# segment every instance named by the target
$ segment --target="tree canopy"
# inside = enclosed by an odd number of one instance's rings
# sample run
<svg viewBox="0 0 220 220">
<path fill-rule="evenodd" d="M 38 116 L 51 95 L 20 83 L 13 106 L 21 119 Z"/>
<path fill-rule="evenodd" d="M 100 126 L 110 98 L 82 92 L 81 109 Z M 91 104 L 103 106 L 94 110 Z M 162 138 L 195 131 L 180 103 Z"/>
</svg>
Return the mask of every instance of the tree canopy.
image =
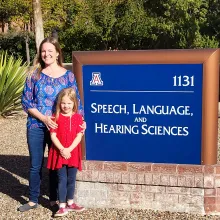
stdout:
<svg viewBox="0 0 220 220">
<path fill-rule="evenodd" d="M 60 42 L 64 52 L 66 62 L 71 61 L 71 52 L 77 50 L 101 50 L 118 49 L 122 50 L 137 49 L 168 49 L 187 48 L 215 48 L 219 46 L 220 32 L 220 20 L 219 16 L 220 8 L 219 0 L 135 0 L 101 0 L 97 1 L 91 0 L 41 0 L 41 4 L 45 37 L 49 36 L 53 30 L 57 30 Z M 26 31 L 28 26 L 29 32 L 33 32 L 33 12 L 31 0 L 3 0 L 0 4 L 0 19 L 3 27 L 5 23 L 17 23 L 21 26 L 20 31 Z"/>
</svg>

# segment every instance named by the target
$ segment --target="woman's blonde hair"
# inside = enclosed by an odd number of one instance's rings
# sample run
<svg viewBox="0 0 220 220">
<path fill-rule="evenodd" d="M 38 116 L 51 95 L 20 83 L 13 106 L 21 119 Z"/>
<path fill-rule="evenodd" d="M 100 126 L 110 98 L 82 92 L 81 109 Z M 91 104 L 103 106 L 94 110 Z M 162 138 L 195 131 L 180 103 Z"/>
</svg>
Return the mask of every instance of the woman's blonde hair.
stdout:
<svg viewBox="0 0 220 220">
<path fill-rule="evenodd" d="M 76 113 L 78 109 L 78 104 L 75 90 L 72 88 L 68 88 L 61 90 L 61 91 L 58 95 L 58 99 L 56 104 L 55 117 L 55 121 L 57 121 L 60 113 L 61 111 L 60 104 L 61 106 L 62 99 L 64 96 L 68 96 L 70 100 L 74 103 L 73 109 L 73 113 Z"/>
<path fill-rule="evenodd" d="M 45 68 L 45 64 L 41 57 L 42 47 L 44 43 L 49 43 L 53 44 L 58 54 L 57 60 L 57 64 L 62 67 L 63 67 L 63 60 L 62 51 L 60 46 L 56 38 L 52 37 L 46 37 L 41 43 L 39 47 L 39 52 L 38 50 L 37 56 L 34 61 L 34 65 L 30 72 L 30 78 L 34 72 L 35 74 L 36 72 L 38 80 L 40 77 L 41 70 Z"/>
</svg>

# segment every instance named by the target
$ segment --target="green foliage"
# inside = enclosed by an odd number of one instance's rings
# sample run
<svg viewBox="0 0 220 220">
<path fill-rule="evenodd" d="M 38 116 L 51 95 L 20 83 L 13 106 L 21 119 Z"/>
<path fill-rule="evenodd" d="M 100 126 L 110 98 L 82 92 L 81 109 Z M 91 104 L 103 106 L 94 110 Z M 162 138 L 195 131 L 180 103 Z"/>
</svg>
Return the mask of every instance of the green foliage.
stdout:
<svg viewBox="0 0 220 220">
<path fill-rule="evenodd" d="M 178 0 L 180 1 L 172 0 L 167 1 L 161 0 L 157 0 L 153 1 L 147 0 L 149 1 L 145 1 L 144 6 L 146 10 L 149 15 L 155 18 L 154 28 L 154 32 L 157 36 L 155 43 L 155 48 L 180 48 L 184 49 L 193 48 L 214 47 L 218 46 L 218 41 L 212 34 L 212 36 L 207 33 L 200 31 L 205 26 L 210 26 L 207 20 L 208 6 L 208 1 L 200 0 Z"/>
<path fill-rule="evenodd" d="M 62 31 L 68 23 L 72 23 L 74 17 L 78 10 L 77 7 L 81 5 L 76 2 L 77 1 L 71 0 L 52 0 L 54 1 L 48 0 L 42 0 L 41 3 L 42 9 L 42 13 L 44 24 L 44 31 L 48 37 L 54 29 Z"/>
<path fill-rule="evenodd" d="M 20 30 L 25 31 L 27 30 L 27 25 L 30 26 L 31 26 L 31 20 L 33 19 L 33 15 L 32 0 L 13 0 L 14 2 L 14 4 L 16 8 L 16 13 L 10 15 L 10 17 L 9 22 L 12 23 L 17 26 Z M 11 1 L 13 1 L 12 0 L 8 0 Z"/>
<path fill-rule="evenodd" d="M 220 9 L 220 5 L 218 0 L 138 0 L 101 0 L 97 1 L 91 0 L 41 0 L 45 36 L 50 36 L 54 29 L 58 30 L 59 41 L 63 49 L 65 62 L 71 62 L 72 56 L 72 51 L 102 50 L 117 49 L 121 50 L 142 49 L 175 49 L 179 48 L 183 49 L 194 48 L 215 48 L 219 46 L 220 36 L 220 21 L 219 17 Z M 31 0 L 7 0 L 0 4 L 0 11 L 5 16 L 4 20 L 16 22 L 20 19 L 31 31 L 33 28 Z M 15 56 L 22 56 L 25 61 L 26 57 L 24 42 L 24 38 L 19 38 L 11 36 L 6 40 L 0 34 L 0 48 L 7 49 L 11 51 Z M 35 52 L 35 47 L 33 35 L 32 34 L 30 44 L 31 59 L 33 59 Z M 4 8 L 7 13 L 4 13 Z"/>
<path fill-rule="evenodd" d="M 13 4 L 16 2 L 13 0 L 9 0 L 5 1 L 1 1 L 0 4 L 0 20 L 4 23 L 8 22 L 10 18 L 10 16 L 12 16 L 16 15 L 16 4 Z"/>
<path fill-rule="evenodd" d="M 95 26 L 99 39 L 100 37 L 101 42 L 104 47 L 103 49 L 108 49 L 109 45 L 109 43 L 114 35 L 114 33 L 113 28 L 117 21 L 115 14 L 116 3 L 115 2 L 107 1 L 100 0 L 100 1 L 87 0 L 88 7 L 87 7 L 86 11 L 89 16 L 89 20 L 93 26 Z"/>
<path fill-rule="evenodd" d="M 22 108 L 21 107 L 21 97 L 26 77 L 28 68 L 28 66 L 25 62 L 22 66 L 22 60 L 21 58 L 15 59 L 13 55 L 8 56 L 6 51 L 1 51 L 0 56 L 0 116 L 5 117 L 16 115 Z"/>
<path fill-rule="evenodd" d="M 9 23 L 13 21 L 18 17 L 24 21 L 24 22 L 28 20 L 29 20 L 30 16 L 29 17 L 31 10 L 31 0 L 2 0 L 0 3 L 0 22 L 1 20 L 2 24 Z M 1 26 L 4 27 L 4 25 Z M 27 17 L 28 15 L 28 19 Z"/>
<path fill-rule="evenodd" d="M 152 29 L 153 21 L 152 17 L 148 16 L 144 8 L 143 1 L 141 0 L 134 1 L 130 0 L 126 0 L 128 1 L 124 1 L 117 5 L 115 12 L 116 17 L 117 21 L 114 27 L 114 31 L 115 35 L 113 44 L 114 44 L 113 48 L 124 49 L 146 49 L 150 47 L 150 42 L 153 37 L 154 39 L 154 33 L 152 33 Z"/>
<path fill-rule="evenodd" d="M 207 20 L 205 24 L 202 26 L 201 27 L 201 33 L 205 34 L 211 37 L 214 37 L 220 41 L 220 15 L 219 17 L 220 11 L 220 4 L 219 0 L 210 0 L 206 2 L 208 6 L 207 8 L 207 12 L 206 16 Z"/>
<path fill-rule="evenodd" d="M 26 34 L 28 33 L 21 33 L 23 32 L 18 33 L 14 32 L 10 32 L 6 34 L 0 34 L 0 50 L 7 50 L 10 55 L 11 53 L 14 57 L 16 59 L 20 57 L 24 60 L 27 60 L 26 55 L 26 47 L 25 42 Z M 33 34 L 30 33 L 28 36 L 29 36 L 29 40 L 30 54 L 31 60 L 33 60 L 36 54 L 35 43 Z"/>
<path fill-rule="evenodd" d="M 95 24 L 91 17 L 91 14 L 89 10 L 88 5 L 83 2 L 75 2 L 75 4 L 74 4 L 68 8 L 67 18 L 67 22 L 64 28 L 64 31 L 60 31 L 59 34 L 59 40 L 63 49 L 64 54 L 65 62 L 71 62 L 72 58 L 72 51 L 85 50 L 97 50 L 101 48 L 99 46 L 101 41 L 100 34 L 100 30 Z"/>
</svg>

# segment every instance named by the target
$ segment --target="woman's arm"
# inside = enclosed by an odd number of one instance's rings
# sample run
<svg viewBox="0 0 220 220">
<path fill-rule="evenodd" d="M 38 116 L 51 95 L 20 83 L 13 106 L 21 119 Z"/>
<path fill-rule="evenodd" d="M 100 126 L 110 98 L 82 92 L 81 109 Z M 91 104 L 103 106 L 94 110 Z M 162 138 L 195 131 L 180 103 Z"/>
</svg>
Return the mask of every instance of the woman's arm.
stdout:
<svg viewBox="0 0 220 220">
<path fill-rule="evenodd" d="M 28 109 L 28 111 L 31 115 L 40 120 L 45 124 L 48 129 L 50 128 L 54 128 L 53 129 L 57 128 L 57 124 L 51 119 L 55 118 L 51 116 L 46 116 L 44 115 L 35 108 L 32 108 Z"/>
<path fill-rule="evenodd" d="M 34 117 L 42 121 L 43 123 L 45 121 L 46 117 L 46 116 L 42 114 L 42 113 L 37 110 L 39 109 L 34 108 L 30 108 L 27 110 L 28 112 L 29 113 Z"/>
<path fill-rule="evenodd" d="M 34 86 L 37 80 L 36 79 L 36 74 L 34 71 L 33 74 L 31 76 L 27 76 L 23 91 L 22 96 L 21 102 L 22 104 L 23 110 L 27 113 L 29 113 L 34 117 L 42 121 L 43 121 L 44 117 L 44 115 L 38 111 L 37 107 L 36 109 L 36 104 L 34 100 Z"/>
<path fill-rule="evenodd" d="M 34 72 L 31 76 L 27 76 L 23 91 L 22 95 L 21 102 L 23 109 L 27 114 L 28 112 L 28 110 L 31 109 L 36 109 L 37 111 L 36 106 L 36 102 L 35 104 L 33 95 L 34 91 L 34 85 L 36 81 L 34 74 Z"/>
<path fill-rule="evenodd" d="M 37 108 L 36 109 L 36 104 L 34 100 L 34 85 L 36 82 L 36 75 L 35 71 L 32 75 L 27 77 L 24 87 L 22 95 L 22 101 L 21 101 L 24 111 L 30 114 L 34 117 L 42 121 L 47 127 L 56 128 L 57 126 L 57 124 L 52 120 L 50 116 L 46 116 L 39 112 Z"/>
</svg>

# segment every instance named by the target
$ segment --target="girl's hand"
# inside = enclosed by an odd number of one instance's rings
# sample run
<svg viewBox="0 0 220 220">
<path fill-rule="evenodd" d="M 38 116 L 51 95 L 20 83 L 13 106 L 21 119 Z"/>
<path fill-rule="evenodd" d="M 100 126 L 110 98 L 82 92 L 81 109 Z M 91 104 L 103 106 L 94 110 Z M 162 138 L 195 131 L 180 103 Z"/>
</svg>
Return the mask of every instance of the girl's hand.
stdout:
<svg viewBox="0 0 220 220">
<path fill-rule="evenodd" d="M 45 124 L 49 131 L 50 128 L 55 129 L 59 126 L 53 121 L 54 119 L 54 117 L 50 116 L 44 116 L 42 120 L 44 124 Z"/>
<path fill-rule="evenodd" d="M 66 158 L 64 159 L 69 159 L 71 156 L 71 154 L 68 148 L 65 148 L 60 151 L 62 157 Z"/>
<path fill-rule="evenodd" d="M 82 125 L 79 126 L 82 128 L 81 134 L 82 132 L 84 134 L 87 126 L 85 121 L 84 120 Z"/>
</svg>

